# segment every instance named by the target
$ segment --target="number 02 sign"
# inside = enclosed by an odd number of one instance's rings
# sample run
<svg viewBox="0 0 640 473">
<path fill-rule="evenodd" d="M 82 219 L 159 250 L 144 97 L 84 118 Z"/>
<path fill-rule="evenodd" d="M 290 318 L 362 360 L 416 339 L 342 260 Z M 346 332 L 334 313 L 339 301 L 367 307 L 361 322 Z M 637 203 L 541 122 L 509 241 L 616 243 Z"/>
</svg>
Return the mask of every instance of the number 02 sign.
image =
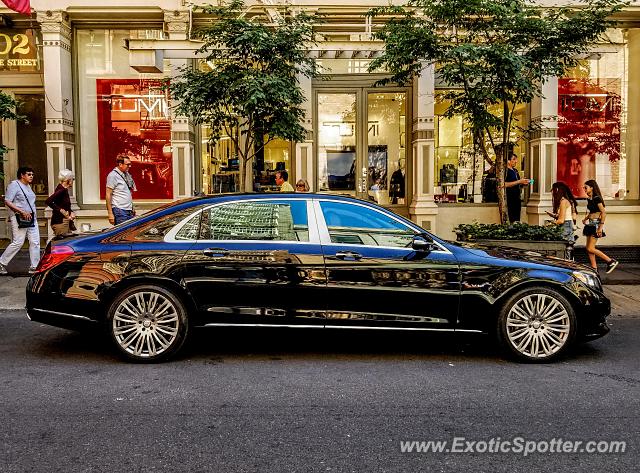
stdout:
<svg viewBox="0 0 640 473">
<path fill-rule="evenodd" d="M 40 53 L 37 46 L 36 35 L 37 34 L 34 30 L 0 29 L 0 72 L 8 71 L 17 72 L 40 72 L 41 66 Z"/>
</svg>

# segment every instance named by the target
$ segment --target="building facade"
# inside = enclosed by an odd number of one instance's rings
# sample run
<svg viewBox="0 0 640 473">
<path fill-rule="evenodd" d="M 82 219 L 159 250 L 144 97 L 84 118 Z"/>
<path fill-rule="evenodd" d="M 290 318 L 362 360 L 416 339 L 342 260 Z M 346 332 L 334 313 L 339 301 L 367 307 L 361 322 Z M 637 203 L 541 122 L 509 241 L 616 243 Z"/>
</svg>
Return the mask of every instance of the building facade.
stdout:
<svg viewBox="0 0 640 473">
<path fill-rule="evenodd" d="M 107 226 L 104 192 L 106 175 L 114 165 L 115 155 L 126 154 L 133 160 L 132 172 L 139 190 L 134 197 L 137 207 L 143 209 L 198 193 L 234 192 L 238 187 L 238 160 L 229 140 L 224 138 L 214 146 L 208 141 L 212 131 L 174 114 L 163 81 L 177 75 L 182 66 L 208 67 L 195 53 L 200 44 L 192 38 L 194 29 L 207 20 L 184 0 L 120 0 L 107 6 L 96 0 L 57 1 L 31 0 L 35 13 L 30 19 L 3 9 L 0 31 L 0 88 L 21 101 L 20 110 L 29 121 L 2 123 L 1 142 L 12 149 L 5 158 L 3 190 L 20 165 L 31 165 L 36 171 L 34 188 L 41 202 L 56 186 L 59 169 L 72 169 L 78 177 L 71 192 L 78 219 L 98 227 Z M 444 118 L 445 103 L 439 97 L 448 86 L 440 81 L 433 65 L 425 65 L 422 74 L 408 87 L 373 87 L 385 72 L 368 73 L 369 62 L 380 54 L 383 44 L 371 38 L 375 25 L 364 15 L 370 7 L 389 5 L 387 0 L 346 1 L 326 0 L 321 2 L 298 0 L 288 2 L 293 8 L 323 13 L 326 22 L 318 26 L 318 43 L 307 52 L 322 68 L 323 78 L 300 80 L 307 98 L 305 123 L 308 139 L 300 144 L 272 140 L 255 160 L 247 187 L 260 192 L 276 190 L 274 176 L 276 170 L 288 170 L 292 182 L 305 179 L 313 191 L 348 194 L 374 201 L 408 217 L 443 238 L 454 239 L 453 227 L 460 223 L 499 221 L 496 200 L 489 190 L 490 168 L 474 150 L 467 126 L 460 117 Z M 536 131 L 526 137 L 514 136 L 522 175 L 535 179 L 525 193 L 522 220 L 541 225 L 551 207 L 551 184 L 557 180 L 565 181 L 583 198 L 581 184 L 587 179 L 596 178 L 607 200 L 607 245 L 640 245 L 640 91 L 632 86 L 640 75 L 640 10 L 630 6 L 608 33 L 608 43 L 594 46 L 578 67 L 565 76 L 546 80 L 543 97 L 517 107 L 520 126 L 536 125 Z M 273 16 L 275 0 L 248 1 L 250 14 Z M 0 236 L 6 231 L 2 220 Z"/>
</svg>

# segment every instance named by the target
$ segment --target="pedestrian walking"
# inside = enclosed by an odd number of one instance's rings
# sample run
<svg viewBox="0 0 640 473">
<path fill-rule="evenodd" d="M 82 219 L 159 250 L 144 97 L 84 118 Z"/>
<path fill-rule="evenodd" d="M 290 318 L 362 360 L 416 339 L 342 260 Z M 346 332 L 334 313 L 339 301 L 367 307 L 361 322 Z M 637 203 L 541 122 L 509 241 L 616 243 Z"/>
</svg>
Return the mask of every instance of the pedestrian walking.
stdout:
<svg viewBox="0 0 640 473">
<path fill-rule="evenodd" d="M 517 169 L 517 155 L 513 152 L 507 162 L 507 169 L 505 179 L 506 196 L 508 215 L 510 223 L 520 221 L 521 209 L 521 186 L 529 184 L 530 180 L 525 178 L 521 178 Z"/>
<path fill-rule="evenodd" d="M 111 171 L 107 177 L 105 199 L 109 222 L 113 225 L 117 225 L 134 217 L 135 215 L 133 204 L 132 192 L 137 190 L 135 183 L 129 171 L 131 164 L 131 160 L 126 156 L 119 156 L 116 160 L 116 167 Z"/>
<path fill-rule="evenodd" d="M 596 244 L 599 238 L 605 237 L 604 227 L 606 218 L 606 211 L 604 201 L 598 185 L 595 180 L 587 180 L 583 187 L 587 196 L 587 212 L 582 222 L 584 223 L 583 234 L 587 240 L 586 247 L 587 253 L 592 267 L 597 270 L 596 256 L 604 260 L 607 264 L 606 273 L 611 273 L 619 264 L 617 260 L 611 258 L 601 251 L 596 248 Z"/>
<path fill-rule="evenodd" d="M 29 244 L 30 265 L 29 272 L 34 273 L 40 259 L 40 238 L 36 214 L 36 196 L 31 187 L 34 177 L 34 172 L 32 168 L 27 166 L 21 166 L 17 172 L 17 179 L 10 183 L 5 194 L 5 204 L 8 209 L 9 221 L 12 234 L 12 240 L 0 257 L 0 274 L 7 274 L 7 266 L 22 247 L 26 238 L 28 238 Z"/>
<path fill-rule="evenodd" d="M 552 194 L 553 212 L 546 212 L 554 219 L 554 223 L 562 226 L 563 234 L 563 238 L 574 243 L 574 226 L 577 219 L 577 201 L 573 195 L 568 185 L 560 181 L 552 184 Z"/>
<path fill-rule="evenodd" d="M 75 177 L 74 173 L 66 168 L 60 171 L 58 178 L 59 183 L 53 194 L 49 196 L 45 202 L 52 210 L 51 226 L 55 236 L 67 234 L 76 229 L 74 222 L 75 218 L 75 214 L 71 209 L 71 202 L 69 194 L 69 189 L 73 184 Z"/>
</svg>

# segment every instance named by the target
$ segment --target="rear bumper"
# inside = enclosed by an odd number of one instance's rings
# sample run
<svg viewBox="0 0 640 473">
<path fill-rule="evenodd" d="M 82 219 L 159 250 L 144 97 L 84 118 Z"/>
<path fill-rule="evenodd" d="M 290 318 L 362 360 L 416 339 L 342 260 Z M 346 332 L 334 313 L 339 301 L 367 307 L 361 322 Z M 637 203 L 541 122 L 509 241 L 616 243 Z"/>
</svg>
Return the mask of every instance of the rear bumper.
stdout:
<svg viewBox="0 0 640 473">
<path fill-rule="evenodd" d="M 42 323 L 62 328 L 79 331 L 95 329 L 99 328 L 99 322 L 88 317 L 69 313 L 36 308 L 32 307 L 27 309 L 27 315 L 31 321 Z"/>
</svg>

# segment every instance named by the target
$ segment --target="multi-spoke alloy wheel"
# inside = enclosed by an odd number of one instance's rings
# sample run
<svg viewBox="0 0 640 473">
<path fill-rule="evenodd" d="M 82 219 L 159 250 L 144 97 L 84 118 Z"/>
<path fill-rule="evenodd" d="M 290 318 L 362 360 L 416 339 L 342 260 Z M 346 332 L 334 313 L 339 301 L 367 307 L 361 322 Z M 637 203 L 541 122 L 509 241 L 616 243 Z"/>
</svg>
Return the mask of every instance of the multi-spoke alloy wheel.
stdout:
<svg viewBox="0 0 640 473">
<path fill-rule="evenodd" d="M 109 321 L 110 331 L 114 342 L 121 352 L 130 359 L 141 361 L 155 361 L 166 358 L 179 349 L 185 339 L 187 326 L 184 308 L 178 299 L 164 288 L 152 286 L 142 286 L 129 289 L 114 301 L 111 307 Z"/>
<path fill-rule="evenodd" d="M 575 316 L 571 306 L 562 295 L 546 288 L 539 288 L 525 291 L 515 295 L 505 306 L 499 319 L 499 334 L 504 344 L 520 358 L 533 361 L 543 361 L 548 360 L 560 354 L 572 341 L 575 331 Z"/>
</svg>

